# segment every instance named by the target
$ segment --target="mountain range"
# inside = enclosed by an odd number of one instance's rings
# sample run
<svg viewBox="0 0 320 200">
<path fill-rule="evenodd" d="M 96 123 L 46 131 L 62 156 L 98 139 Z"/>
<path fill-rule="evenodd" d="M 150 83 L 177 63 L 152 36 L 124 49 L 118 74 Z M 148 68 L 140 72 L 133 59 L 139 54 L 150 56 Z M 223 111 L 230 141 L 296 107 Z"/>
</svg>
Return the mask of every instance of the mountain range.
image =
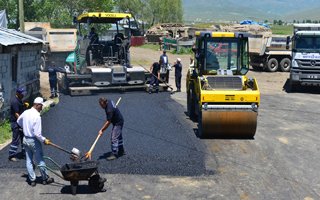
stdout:
<svg viewBox="0 0 320 200">
<path fill-rule="evenodd" d="M 320 21 L 320 0 L 183 0 L 184 12 L 184 17 L 185 21 L 199 21 L 203 22 L 222 21 L 239 21 L 247 19 L 262 21 L 266 20 L 270 21 L 275 20 L 282 20 L 291 22 L 294 20 L 300 20 L 300 21 L 308 19 Z"/>
</svg>

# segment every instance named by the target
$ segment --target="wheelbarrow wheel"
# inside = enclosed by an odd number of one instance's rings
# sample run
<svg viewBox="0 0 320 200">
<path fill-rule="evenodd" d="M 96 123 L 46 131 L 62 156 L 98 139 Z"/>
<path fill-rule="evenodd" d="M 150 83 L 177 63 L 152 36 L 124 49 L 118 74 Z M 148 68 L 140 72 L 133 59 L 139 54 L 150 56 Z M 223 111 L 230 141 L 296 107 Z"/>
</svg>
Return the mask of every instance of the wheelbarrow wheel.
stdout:
<svg viewBox="0 0 320 200">
<path fill-rule="evenodd" d="M 104 182 L 106 182 L 106 179 L 105 178 L 101 178 L 100 175 L 96 174 L 96 175 L 91 176 L 88 183 L 90 188 L 91 188 L 94 193 L 95 191 L 95 193 L 104 191 L 103 186 L 104 188 Z"/>
<path fill-rule="evenodd" d="M 71 181 L 71 191 L 72 195 L 76 195 L 77 191 L 77 188 L 79 181 Z"/>
</svg>

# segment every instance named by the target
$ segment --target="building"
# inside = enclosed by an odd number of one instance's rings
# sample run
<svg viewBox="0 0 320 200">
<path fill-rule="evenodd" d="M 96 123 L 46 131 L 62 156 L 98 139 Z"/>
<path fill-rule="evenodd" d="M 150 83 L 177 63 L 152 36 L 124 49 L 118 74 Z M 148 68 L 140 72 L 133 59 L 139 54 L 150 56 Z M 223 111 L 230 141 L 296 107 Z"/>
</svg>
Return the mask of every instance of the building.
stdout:
<svg viewBox="0 0 320 200">
<path fill-rule="evenodd" d="M 42 46 L 44 41 L 28 35 L 22 33 L 15 30 L 0 27 L 0 121 L 7 117 L 9 112 L 10 106 L 10 100 L 15 96 L 15 92 L 18 87 L 23 87 L 26 91 L 23 101 L 32 101 L 35 96 L 39 94 L 40 89 L 39 72 L 39 67 L 41 60 L 41 52 Z"/>
</svg>

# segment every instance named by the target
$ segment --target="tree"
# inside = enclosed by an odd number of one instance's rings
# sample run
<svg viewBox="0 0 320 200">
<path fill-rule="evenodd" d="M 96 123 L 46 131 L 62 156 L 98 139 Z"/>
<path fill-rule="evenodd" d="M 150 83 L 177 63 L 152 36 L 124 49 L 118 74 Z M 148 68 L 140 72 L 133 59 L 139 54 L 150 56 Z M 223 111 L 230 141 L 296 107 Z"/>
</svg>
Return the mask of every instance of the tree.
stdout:
<svg viewBox="0 0 320 200">
<path fill-rule="evenodd" d="M 123 12 L 127 11 L 131 13 L 135 18 L 140 19 L 147 22 L 151 26 L 157 23 L 182 22 L 183 18 L 182 0 L 116 0 L 115 3 L 119 11 Z"/>
<path fill-rule="evenodd" d="M 109 12 L 113 9 L 114 5 L 113 0 L 24 0 L 25 21 L 38 22 L 49 22 L 55 27 L 59 28 L 72 26 L 72 19 L 74 14 L 80 14 L 85 11 L 96 12 Z M 18 11 L 18 5 L 16 0 L 7 0 L 5 1 L 0 1 L 0 9 L 6 9 L 8 19 L 9 23 L 9 28 L 19 28 Z"/>
</svg>

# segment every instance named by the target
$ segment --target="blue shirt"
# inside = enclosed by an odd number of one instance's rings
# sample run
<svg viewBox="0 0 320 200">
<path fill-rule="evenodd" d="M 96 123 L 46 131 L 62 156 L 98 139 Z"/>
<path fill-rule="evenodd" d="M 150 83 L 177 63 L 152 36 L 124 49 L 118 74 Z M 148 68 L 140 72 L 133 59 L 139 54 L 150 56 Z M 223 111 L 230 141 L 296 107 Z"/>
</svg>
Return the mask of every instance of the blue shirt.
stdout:
<svg viewBox="0 0 320 200">
<path fill-rule="evenodd" d="M 24 110 L 23 102 L 16 96 L 11 100 L 10 111 L 10 122 L 16 122 L 17 120 L 17 119 L 15 115 L 15 113 L 18 113 L 20 116 Z"/>
<path fill-rule="evenodd" d="M 121 126 L 122 124 L 123 126 L 124 121 L 123 117 L 118 108 L 116 107 L 115 106 L 114 102 L 110 100 L 109 99 L 106 107 L 105 110 L 107 118 L 107 120 L 111 122 L 114 126 L 117 125 Z"/>
</svg>

